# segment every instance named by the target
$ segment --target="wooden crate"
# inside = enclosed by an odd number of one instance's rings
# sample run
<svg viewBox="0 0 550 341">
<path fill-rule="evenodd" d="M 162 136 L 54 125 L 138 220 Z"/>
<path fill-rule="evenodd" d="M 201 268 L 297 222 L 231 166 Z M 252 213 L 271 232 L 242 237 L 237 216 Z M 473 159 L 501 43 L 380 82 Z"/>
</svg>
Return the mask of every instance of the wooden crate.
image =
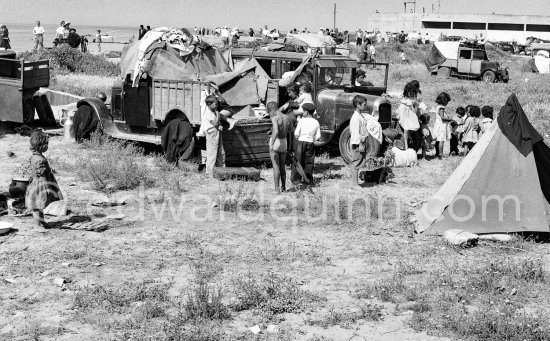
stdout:
<svg viewBox="0 0 550 341">
<path fill-rule="evenodd" d="M 271 129 L 272 125 L 270 120 L 261 120 L 253 123 L 238 123 L 232 130 L 222 131 L 222 138 L 226 155 L 226 165 L 231 166 L 241 166 L 251 164 L 258 164 L 266 162 L 270 163 L 269 142 L 269 137 L 268 133 Z"/>
</svg>

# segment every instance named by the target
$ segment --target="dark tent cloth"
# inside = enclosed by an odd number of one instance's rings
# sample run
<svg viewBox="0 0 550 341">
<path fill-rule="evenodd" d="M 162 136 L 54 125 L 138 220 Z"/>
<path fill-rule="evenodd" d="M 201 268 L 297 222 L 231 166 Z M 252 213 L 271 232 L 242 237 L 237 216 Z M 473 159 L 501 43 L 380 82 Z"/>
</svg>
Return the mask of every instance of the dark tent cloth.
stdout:
<svg viewBox="0 0 550 341">
<path fill-rule="evenodd" d="M 533 151 L 541 188 L 543 194 L 548 202 L 550 203 L 550 148 L 546 145 L 544 141 L 540 141 L 533 145 Z"/>
<path fill-rule="evenodd" d="M 193 129 L 186 116 L 185 118 L 178 118 L 171 120 L 163 130 L 161 138 L 161 145 L 165 153 L 165 157 L 168 162 L 176 163 L 179 160 L 187 160 L 192 156 L 194 144 Z"/>
<path fill-rule="evenodd" d="M 90 138 L 92 133 L 97 130 L 99 122 L 99 117 L 95 113 L 92 107 L 88 105 L 81 105 L 77 110 L 74 115 L 73 120 L 73 125 L 76 142 L 82 142 L 82 140 Z"/>
<path fill-rule="evenodd" d="M 542 137 L 530 123 L 521 106 L 515 94 L 513 92 L 507 100 L 505 105 L 502 108 L 497 119 L 499 127 L 502 132 L 523 156 L 527 156 L 533 149 L 533 145 L 544 139 Z"/>
</svg>

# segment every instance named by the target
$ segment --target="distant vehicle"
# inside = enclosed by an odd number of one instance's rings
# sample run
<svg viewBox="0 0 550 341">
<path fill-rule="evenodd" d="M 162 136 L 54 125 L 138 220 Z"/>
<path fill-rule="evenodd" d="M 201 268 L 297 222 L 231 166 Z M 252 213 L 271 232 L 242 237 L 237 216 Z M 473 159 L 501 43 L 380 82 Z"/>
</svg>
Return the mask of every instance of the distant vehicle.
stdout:
<svg viewBox="0 0 550 341">
<path fill-rule="evenodd" d="M 472 79 L 482 79 L 488 83 L 500 81 L 507 83 L 509 79 L 509 75 L 507 69 L 501 68 L 499 62 L 492 62 L 488 60 L 484 45 L 454 42 L 446 41 L 448 42 L 435 42 L 431 50 L 425 59 L 425 64 L 432 75 L 448 77 L 462 77 Z"/>
<path fill-rule="evenodd" d="M 461 36 L 444 36 L 442 40 L 443 41 L 455 41 L 459 42 L 459 41 L 463 40 L 463 37 Z"/>
<path fill-rule="evenodd" d="M 504 42 L 500 41 L 493 44 L 497 47 L 497 48 L 505 52 L 514 53 L 516 53 L 517 50 L 513 44 L 508 42 Z"/>
</svg>

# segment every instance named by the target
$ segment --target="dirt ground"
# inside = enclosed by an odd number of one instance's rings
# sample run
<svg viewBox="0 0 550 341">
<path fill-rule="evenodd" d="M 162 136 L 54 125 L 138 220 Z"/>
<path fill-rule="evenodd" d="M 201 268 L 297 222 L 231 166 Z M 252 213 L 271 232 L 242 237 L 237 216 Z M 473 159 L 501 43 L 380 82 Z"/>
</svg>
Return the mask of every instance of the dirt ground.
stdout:
<svg viewBox="0 0 550 341">
<path fill-rule="evenodd" d="M 206 259 L 211 272 L 208 283 L 224 288 L 224 302 L 234 301 L 239 294 L 233 283 L 244 276 L 260 276 L 270 273 L 295 280 L 300 290 L 316 297 L 298 311 L 265 315 L 262 309 L 233 310 L 218 326 L 229 339 L 250 340 L 451 340 L 439 333 L 418 332 L 410 323 L 414 311 L 401 302 L 384 301 L 373 295 L 358 295 L 367 285 L 391 280 L 391 273 L 404 268 L 419 270 L 407 272 L 413 277 L 476 260 L 516 254 L 489 243 L 467 250 L 457 250 L 446 246 L 440 238 L 414 234 L 409 215 L 439 187 L 459 163 L 459 157 L 447 157 L 442 160 L 421 161 L 419 166 L 393 169 L 395 176 L 389 183 L 350 190 L 348 170 L 340 159 L 324 155 L 317 157 L 315 169 L 318 185 L 310 192 L 276 195 L 273 190 L 270 169 L 262 169 L 262 181 L 255 183 L 232 181 L 220 182 L 196 173 L 181 195 L 170 196 L 174 205 L 160 206 L 159 188 L 137 189 L 106 194 L 92 189 L 91 184 L 80 181 L 73 172 L 64 170 L 62 161 L 73 153 L 86 151 L 53 135 L 47 155 L 68 201 L 70 217 L 48 218 L 51 223 L 103 218 L 113 214 L 124 214 L 124 219 L 107 221 L 108 230 L 101 232 L 54 228 L 45 233 L 34 232 L 31 217 L 2 216 L 0 220 L 14 223 L 16 231 L 0 237 L 0 340 L 68 340 L 161 339 L 160 329 L 119 323 L 126 313 L 129 319 L 141 306 L 135 302 L 121 310 L 86 309 L 81 301 L 89 288 L 108 288 L 125 292 L 135 283 L 153 283 L 166 286 L 168 299 L 181 298 L 193 288 L 197 275 L 195 263 Z M 281 201 L 276 205 L 285 205 L 285 198 L 341 195 L 347 198 L 377 197 L 377 203 L 388 197 L 391 208 L 378 219 L 357 219 L 339 224 L 321 221 L 295 223 L 289 218 L 304 216 L 300 208 L 276 217 L 266 213 L 261 220 L 254 220 L 255 211 L 237 212 L 225 211 L 219 193 L 237 193 L 241 186 L 266 202 Z M 29 155 L 29 138 L 10 133 L 0 137 L 0 192 L 6 191 L 17 168 Z M 127 205 L 103 208 L 93 207 L 90 202 L 106 197 L 111 198 L 126 198 Z M 527 246 L 526 252 L 533 257 L 544 257 L 549 247 L 542 245 Z M 366 306 L 380 311 L 353 318 L 348 315 Z M 263 333 L 255 335 L 248 328 L 259 325 Z M 270 324 L 278 326 L 272 334 L 264 331 Z M 162 317 L 153 317 L 149 320 L 161 323 Z"/>
</svg>

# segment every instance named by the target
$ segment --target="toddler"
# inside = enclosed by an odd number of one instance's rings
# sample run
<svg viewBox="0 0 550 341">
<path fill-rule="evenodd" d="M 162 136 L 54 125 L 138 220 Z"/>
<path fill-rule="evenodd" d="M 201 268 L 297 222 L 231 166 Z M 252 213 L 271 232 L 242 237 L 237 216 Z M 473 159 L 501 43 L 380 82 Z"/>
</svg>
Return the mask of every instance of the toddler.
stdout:
<svg viewBox="0 0 550 341">
<path fill-rule="evenodd" d="M 48 150 L 49 138 L 42 130 L 36 130 L 31 134 L 30 141 L 30 148 L 32 152 L 31 161 L 31 173 L 30 182 L 26 192 L 25 201 L 26 207 L 32 211 L 35 224 L 37 228 L 42 231 L 49 227 L 44 218 L 44 209 L 52 202 L 60 200 L 63 198 L 56 180 L 50 167 L 43 153 Z"/>
</svg>

